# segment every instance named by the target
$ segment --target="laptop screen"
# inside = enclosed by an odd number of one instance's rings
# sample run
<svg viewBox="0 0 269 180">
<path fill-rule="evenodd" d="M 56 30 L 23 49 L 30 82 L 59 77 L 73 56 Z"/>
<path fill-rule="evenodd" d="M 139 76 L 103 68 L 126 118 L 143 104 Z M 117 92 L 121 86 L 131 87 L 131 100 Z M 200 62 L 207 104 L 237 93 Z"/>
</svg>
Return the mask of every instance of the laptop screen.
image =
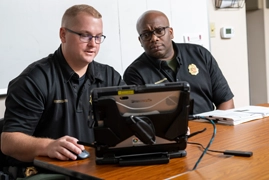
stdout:
<svg viewBox="0 0 269 180">
<path fill-rule="evenodd" d="M 95 124 L 93 128 L 94 130 L 96 150 L 96 156 L 100 164 L 105 163 L 104 159 L 108 154 L 113 156 L 116 163 L 118 157 L 129 156 L 135 154 L 160 153 L 167 153 L 184 151 L 187 143 L 186 136 L 188 128 L 189 96 L 190 88 L 188 82 L 174 82 L 155 85 L 155 84 L 135 86 L 131 85 L 99 88 L 93 89 L 91 96 Z M 180 156 L 185 156 L 181 154 Z"/>
</svg>

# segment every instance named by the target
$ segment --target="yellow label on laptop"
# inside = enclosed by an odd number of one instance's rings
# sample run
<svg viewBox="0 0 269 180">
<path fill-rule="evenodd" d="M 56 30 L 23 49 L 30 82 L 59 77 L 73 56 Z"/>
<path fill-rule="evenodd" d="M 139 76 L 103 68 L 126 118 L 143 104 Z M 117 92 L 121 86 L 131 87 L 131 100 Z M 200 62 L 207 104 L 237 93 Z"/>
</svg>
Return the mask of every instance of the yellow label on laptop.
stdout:
<svg viewBox="0 0 269 180">
<path fill-rule="evenodd" d="M 134 90 L 119 90 L 118 93 L 118 95 L 130 95 L 134 94 Z"/>
</svg>

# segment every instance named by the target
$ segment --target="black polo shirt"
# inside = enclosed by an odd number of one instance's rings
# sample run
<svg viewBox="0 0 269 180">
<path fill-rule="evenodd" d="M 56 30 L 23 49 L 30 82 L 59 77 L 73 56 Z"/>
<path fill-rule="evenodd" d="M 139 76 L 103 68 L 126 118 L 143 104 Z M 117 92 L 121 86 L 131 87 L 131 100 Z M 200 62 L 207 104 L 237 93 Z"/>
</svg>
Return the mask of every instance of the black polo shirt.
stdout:
<svg viewBox="0 0 269 180">
<path fill-rule="evenodd" d="M 75 137 L 84 142 L 93 142 L 93 131 L 89 128 L 88 124 L 91 120 L 90 111 L 90 93 L 92 89 L 97 87 L 116 86 L 124 84 L 119 73 L 115 71 L 112 67 L 93 61 L 89 65 L 82 84 L 79 81 L 79 77 L 70 67 L 64 58 L 60 47 L 54 54 L 35 62 L 30 65 L 17 77 L 9 83 L 6 101 L 5 122 L 3 131 L 8 132 L 21 132 L 38 137 L 46 137 L 55 139 L 67 135 Z"/>
<path fill-rule="evenodd" d="M 203 47 L 199 45 L 191 44 L 177 44 L 173 42 L 173 47 L 175 51 L 175 56 L 177 63 L 177 68 L 176 73 L 168 66 L 166 62 L 153 58 L 149 56 L 144 53 L 133 62 L 125 71 L 123 76 L 124 80 L 127 84 L 152 84 L 158 82 L 168 82 L 185 81 L 189 82 L 191 89 L 190 98 L 194 99 L 194 105 L 193 114 L 214 110 L 214 103 L 216 106 L 233 98 L 233 94 L 216 61 L 209 51 Z"/>
</svg>

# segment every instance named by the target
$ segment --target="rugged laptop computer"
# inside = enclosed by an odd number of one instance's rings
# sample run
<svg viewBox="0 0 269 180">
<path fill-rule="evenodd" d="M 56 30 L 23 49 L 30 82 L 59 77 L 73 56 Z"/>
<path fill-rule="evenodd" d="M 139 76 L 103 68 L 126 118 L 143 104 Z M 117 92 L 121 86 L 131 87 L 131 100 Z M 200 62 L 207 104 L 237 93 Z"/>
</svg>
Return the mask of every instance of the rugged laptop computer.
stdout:
<svg viewBox="0 0 269 180">
<path fill-rule="evenodd" d="M 141 85 L 139 86 L 131 85 L 99 88 L 93 89 L 91 96 L 92 108 L 93 106 L 94 125 L 90 125 L 94 128 L 96 163 L 99 164 L 141 165 L 148 164 L 155 164 L 168 163 L 170 158 L 181 157 L 186 156 L 186 151 L 188 123 L 189 105 L 190 101 L 189 97 L 190 89 L 188 82 L 178 82 L 159 84 Z"/>
</svg>

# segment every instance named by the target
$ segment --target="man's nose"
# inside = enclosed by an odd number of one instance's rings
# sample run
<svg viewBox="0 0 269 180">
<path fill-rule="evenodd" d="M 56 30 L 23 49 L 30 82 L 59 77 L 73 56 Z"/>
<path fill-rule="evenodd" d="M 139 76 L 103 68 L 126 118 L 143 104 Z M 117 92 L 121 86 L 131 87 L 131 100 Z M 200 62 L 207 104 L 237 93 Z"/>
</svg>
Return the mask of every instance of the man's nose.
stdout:
<svg viewBox="0 0 269 180">
<path fill-rule="evenodd" d="M 93 37 L 88 41 L 87 45 L 96 45 L 97 44 L 95 38 Z"/>
<path fill-rule="evenodd" d="M 156 36 L 154 32 L 153 34 L 152 32 L 150 41 L 155 41 L 159 39 L 159 37 L 157 35 Z"/>
</svg>

